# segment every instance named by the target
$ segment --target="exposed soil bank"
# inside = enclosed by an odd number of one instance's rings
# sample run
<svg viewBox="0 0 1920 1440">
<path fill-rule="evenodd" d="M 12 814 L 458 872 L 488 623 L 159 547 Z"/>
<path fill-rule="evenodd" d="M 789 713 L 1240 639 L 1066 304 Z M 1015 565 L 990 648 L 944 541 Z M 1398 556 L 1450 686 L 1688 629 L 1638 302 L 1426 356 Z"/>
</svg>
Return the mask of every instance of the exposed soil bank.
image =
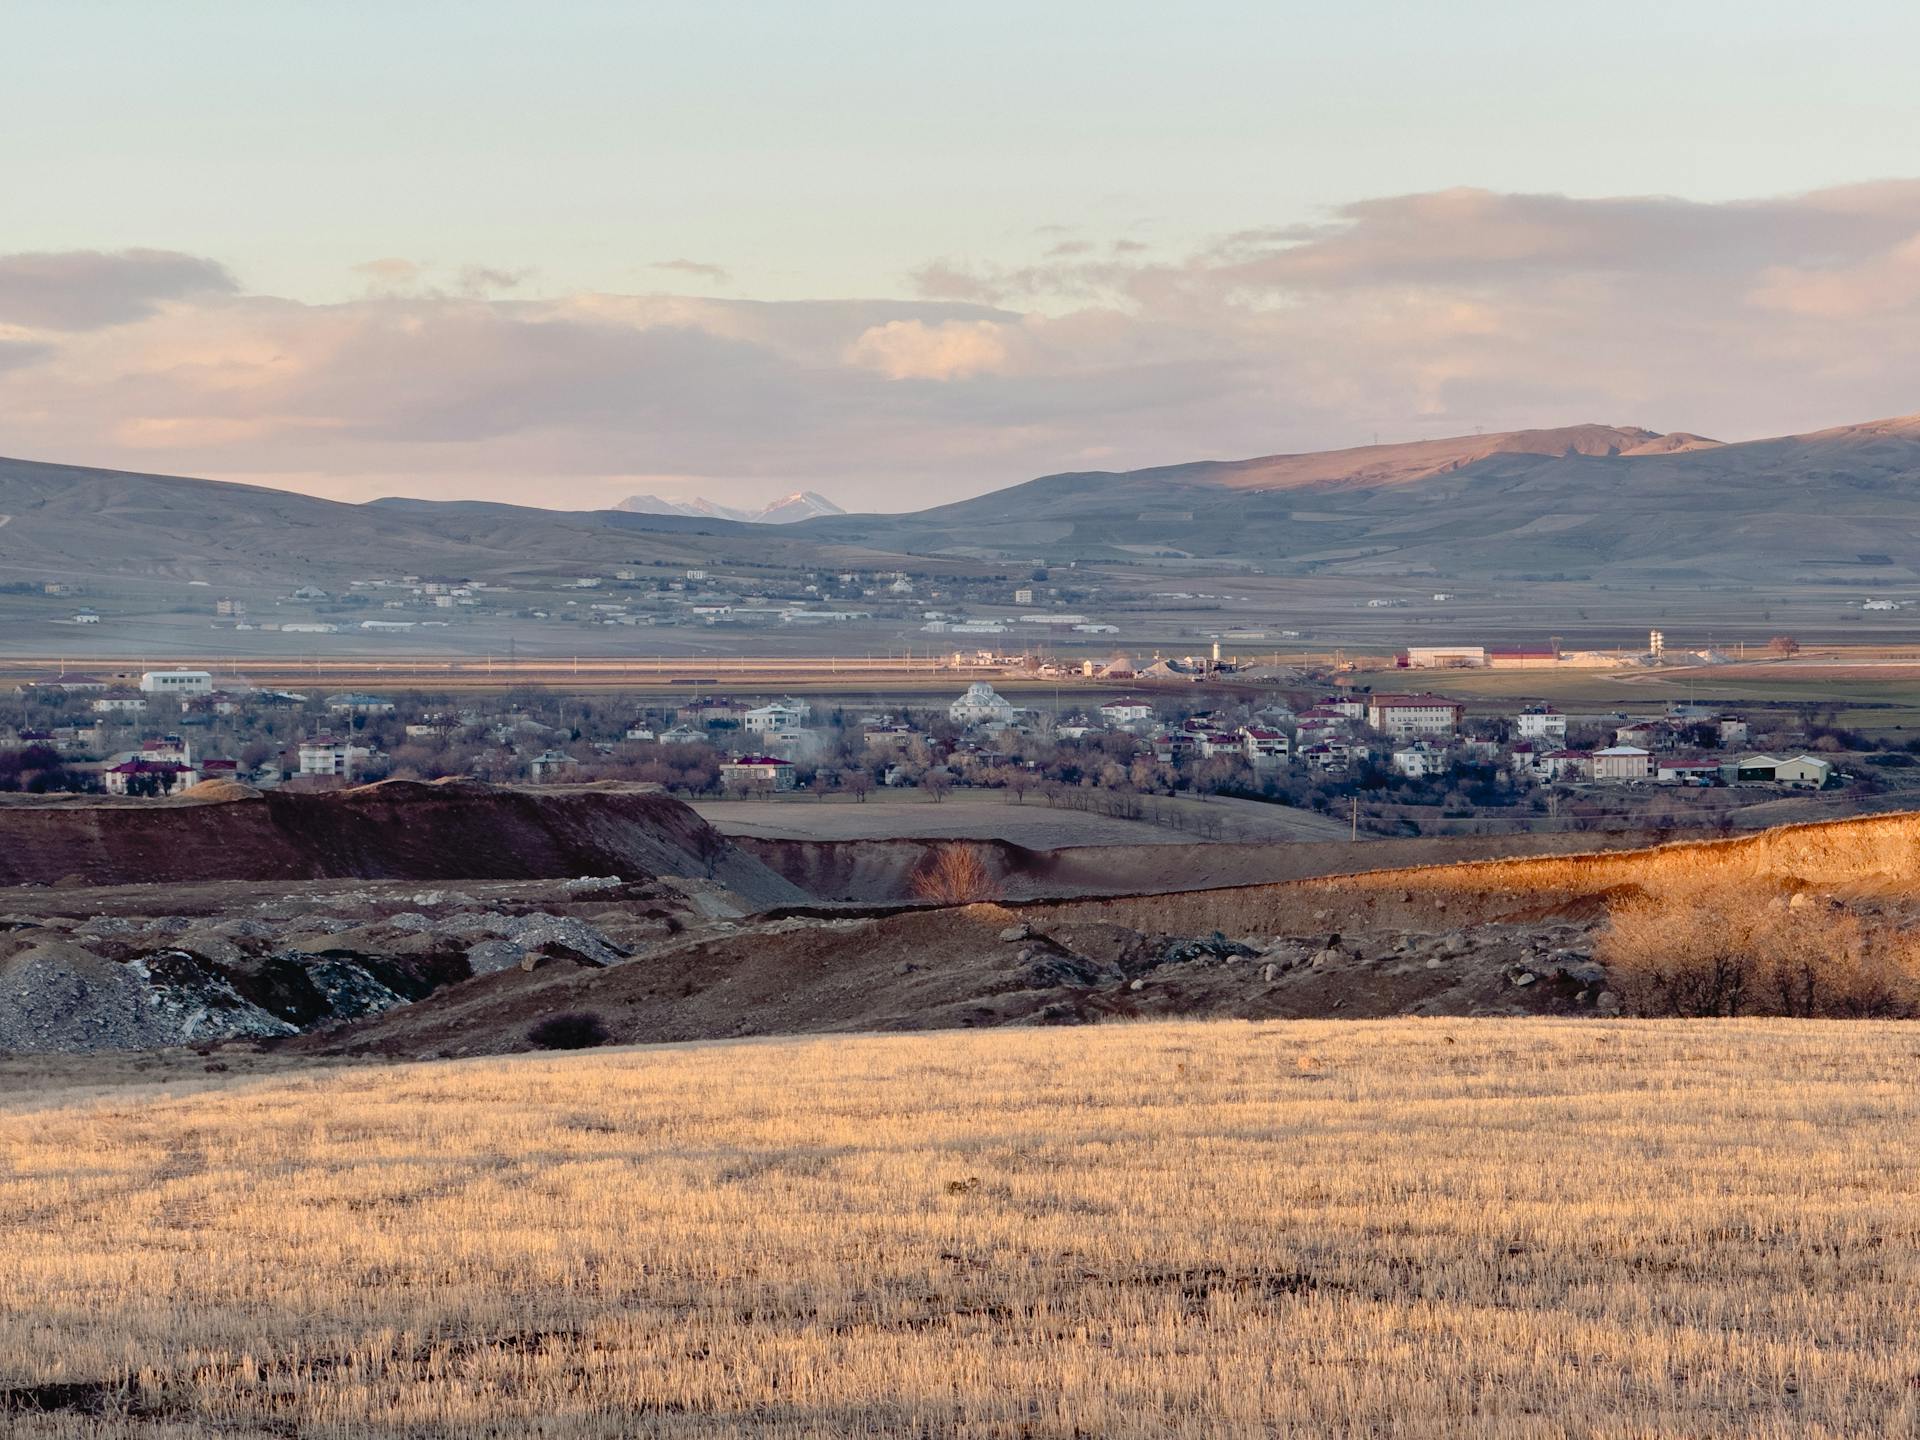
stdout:
<svg viewBox="0 0 1920 1440">
<path fill-rule="evenodd" d="M 1643 834 L 1596 835 L 1562 834 L 1270 844 L 1100 845 L 1037 850 L 998 839 L 799 840 L 735 835 L 734 844 L 816 899 L 868 903 L 910 900 L 914 872 L 946 845 L 965 844 L 978 849 L 1007 901 L 1206 891 L 1405 866 L 1444 865 L 1491 858 L 1624 848 L 1652 843 Z"/>
<path fill-rule="evenodd" d="M 95 885 L 332 879 L 526 879 L 617 875 L 629 880 L 661 875 L 710 876 L 752 904 L 774 904 L 807 898 L 730 844 L 684 804 L 665 796 L 610 787 L 497 788 L 471 782 L 389 782 L 326 793 L 259 792 L 228 786 L 227 798 L 116 802 L 78 798 L 62 802 L 0 804 L 0 886 L 62 883 Z"/>
</svg>

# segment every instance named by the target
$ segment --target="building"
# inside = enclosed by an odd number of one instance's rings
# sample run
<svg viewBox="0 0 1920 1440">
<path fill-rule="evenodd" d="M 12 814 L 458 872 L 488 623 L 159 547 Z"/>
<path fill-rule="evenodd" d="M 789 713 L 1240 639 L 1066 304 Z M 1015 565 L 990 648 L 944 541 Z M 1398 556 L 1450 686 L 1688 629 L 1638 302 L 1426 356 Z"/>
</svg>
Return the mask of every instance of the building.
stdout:
<svg viewBox="0 0 1920 1440">
<path fill-rule="evenodd" d="M 1014 604 L 1021 606 L 1028 606 L 1034 604 L 1034 591 L 1030 588 L 1024 588 L 1015 589 L 1013 596 Z"/>
<path fill-rule="evenodd" d="M 194 696 L 211 693 L 214 687 L 211 673 L 205 670 L 151 670 L 143 673 L 138 686 L 142 693 L 150 695 Z"/>
<path fill-rule="evenodd" d="M 1671 750 L 1676 747 L 1677 738 L 1674 726 L 1666 720 L 1648 720 L 1617 727 L 1614 733 L 1615 744 L 1619 746 L 1638 746 L 1654 750 Z"/>
<path fill-rule="evenodd" d="M 997 694 L 988 682 L 973 682 L 961 697 L 952 702 L 949 708 L 950 719 L 956 724 L 970 726 L 986 723 L 1011 723 L 1015 710 L 1009 701 Z"/>
<path fill-rule="evenodd" d="M 1661 758 L 1655 764 L 1655 779 L 1662 783 L 1701 786 L 1716 784 L 1721 780 L 1723 766 L 1721 761 L 1679 756 Z"/>
<path fill-rule="evenodd" d="M 1419 779 L 1443 773 L 1448 769 L 1445 752 L 1422 742 L 1417 742 L 1409 747 L 1393 750 L 1390 763 L 1395 772 L 1409 778 Z"/>
<path fill-rule="evenodd" d="M 96 714 L 129 714 L 145 712 L 147 699 L 136 691 L 123 688 L 112 688 L 94 696 L 89 705 Z"/>
<path fill-rule="evenodd" d="M 299 773 L 303 776 L 333 776 L 351 779 L 373 752 L 369 748 L 355 745 L 348 741 L 327 736 L 321 736 L 300 742 L 298 749 Z"/>
<path fill-rule="evenodd" d="M 1588 751 L 1563 749 L 1545 753 L 1537 757 L 1533 766 L 1535 773 L 1549 782 L 1565 781 L 1572 782 L 1591 780 L 1594 776 L 1594 758 Z"/>
<path fill-rule="evenodd" d="M 807 702 L 787 698 L 745 711 L 741 724 L 747 733 L 766 734 L 786 734 L 801 727 L 810 718 L 811 708 Z"/>
<path fill-rule="evenodd" d="M 1511 669 L 1550 668 L 1556 667 L 1562 662 L 1560 653 L 1555 647 L 1501 647 L 1488 649 L 1486 663 L 1491 668 Z"/>
<path fill-rule="evenodd" d="M 170 763 L 182 766 L 192 766 L 193 760 L 190 744 L 178 735 L 167 735 L 160 737 L 143 740 L 139 755 L 128 757 L 156 763 Z"/>
<path fill-rule="evenodd" d="M 1528 740 L 1552 739 L 1564 741 L 1567 731 L 1567 717 L 1550 706 L 1529 707 L 1515 718 L 1514 731 L 1520 738 Z"/>
<path fill-rule="evenodd" d="M 246 608 L 243 602 L 233 597 L 225 596 L 216 599 L 215 606 L 216 617 L 238 618 L 246 614 Z"/>
<path fill-rule="evenodd" d="M 770 788 L 776 791 L 792 791 L 796 786 L 796 771 L 793 764 L 777 757 L 749 755 L 721 763 L 719 769 L 723 785 L 729 790 L 760 788 Z"/>
<path fill-rule="evenodd" d="M 1600 782 L 1625 782 L 1650 778 L 1653 773 L 1651 752 L 1643 748 L 1630 745 L 1617 745 L 1592 752 L 1593 780 Z"/>
<path fill-rule="evenodd" d="M 1819 789 L 1831 779 L 1832 767 L 1828 761 L 1804 754 L 1793 758 L 1781 759 L 1763 755 L 1752 755 L 1727 764 L 1721 770 L 1722 776 L 1730 783 L 1770 783 L 1795 788 Z"/>
<path fill-rule="evenodd" d="M 1324 713 L 1356 722 L 1365 721 L 1369 702 L 1362 697 L 1349 694 L 1322 697 L 1315 702 L 1309 713 Z"/>
<path fill-rule="evenodd" d="M 1484 668 L 1488 662 L 1486 649 L 1481 646 L 1410 646 L 1399 661 L 1402 668 L 1426 669 L 1447 668 Z"/>
<path fill-rule="evenodd" d="M 1463 710 L 1461 703 L 1440 696 L 1428 694 L 1373 695 L 1367 702 L 1367 723 L 1372 728 L 1397 737 L 1420 735 L 1453 735 L 1457 730 Z"/>
<path fill-rule="evenodd" d="M 138 757 L 107 768 L 101 775 L 108 795 L 163 795 L 186 789 L 198 782 L 199 776 L 192 766 L 168 760 L 150 760 Z"/>
<path fill-rule="evenodd" d="M 1285 732 L 1261 726 L 1243 726 L 1239 732 L 1247 760 L 1257 768 L 1273 768 L 1285 763 L 1290 755 L 1290 742 Z"/>
<path fill-rule="evenodd" d="M 40 676 L 22 683 L 20 689 L 24 691 L 61 689 L 70 692 L 101 692 L 110 689 L 109 681 L 92 675 L 75 672 L 62 672 L 55 675 Z"/>
<path fill-rule="evenodd" d="M 326 696 L 325 705 L 331 714 L 365 716 L 392 714 L 395 710 L 394 702 L 373 695 L 349 692 Z"/>
<path fill-rule="evenodd" d="M 536 756 L 529 762 L 531 778 L 534 784 L 549 783 L 565 779 L 577 769 L 579 762 L 572 756 L 562 751 L 549 749 Z"/>
<path fill-rule="evenodd" d="M 1150 721 L 1153 716 L 1152 706 L 1136 699 L 1128 698 L 1102 704 L 1098 709 L 1102 720 L 1111 725 L 1129 726 Z"/>
</svg>

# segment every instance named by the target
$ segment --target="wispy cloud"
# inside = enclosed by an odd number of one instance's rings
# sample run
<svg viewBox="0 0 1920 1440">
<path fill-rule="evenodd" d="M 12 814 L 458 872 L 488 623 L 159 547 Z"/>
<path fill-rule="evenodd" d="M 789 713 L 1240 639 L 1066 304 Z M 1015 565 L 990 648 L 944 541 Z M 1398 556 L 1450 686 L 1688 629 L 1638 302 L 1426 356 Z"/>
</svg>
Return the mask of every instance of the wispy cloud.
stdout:
<svg viewBox="0 0 1920 1440">
<path fill-rule="evenodd" d="M 710 283 L 722 285 L 730 284 L 732 278 L 728 269 L 716 264 L 681 258 L 665 261 L 654 262 L 651 268 L 681 274 Z"/>
</svg>

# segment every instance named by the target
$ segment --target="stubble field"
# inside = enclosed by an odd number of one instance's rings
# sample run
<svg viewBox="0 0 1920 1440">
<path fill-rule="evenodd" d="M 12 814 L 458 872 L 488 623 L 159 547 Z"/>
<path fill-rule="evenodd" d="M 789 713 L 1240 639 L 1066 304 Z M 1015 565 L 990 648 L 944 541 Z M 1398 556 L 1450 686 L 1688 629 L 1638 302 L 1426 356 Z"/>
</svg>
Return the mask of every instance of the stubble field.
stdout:
<svg viewBox="0 0 1920 1440">
<path fill-rule="evenodd" d="M 0 1427 L 13 1436 L 361 1435 L 1204 1436 L 1828 1436 L 1912 1433 L 1920 1421 L 1920 1155 L 1920 1032 L 1897 1023 L 1433 1021 L 1189 1024 L 736 1043 L 471 1062 L 206 1073 L 191 1056 L 170 1072 L 0 1069 Z"/>
</svg>

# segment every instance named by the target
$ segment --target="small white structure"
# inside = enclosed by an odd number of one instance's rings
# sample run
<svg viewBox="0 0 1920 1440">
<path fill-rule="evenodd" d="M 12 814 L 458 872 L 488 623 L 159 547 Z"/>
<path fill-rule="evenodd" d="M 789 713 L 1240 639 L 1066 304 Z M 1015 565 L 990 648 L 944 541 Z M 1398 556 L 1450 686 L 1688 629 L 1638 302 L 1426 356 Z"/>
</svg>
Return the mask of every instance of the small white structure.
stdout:
<svg viewBox="0 0 1920 1440">
<path fill-rule="evenodd" d="M 1009 701 L 998 695 L 990 684 L 985 682 L 973 682 L 961 697 L 952 702 L 949 708 L 950 719 L 956 724 L 970 726 L 991 722 L 1011 723 L 1015 710 Z"/>
<path fill-rule="evenodd" d="M 152 695 L 159 694 L 179 696 L 206 695 L 214 689 L 212 673 L 202 670 L 176 669 L 143 672 L 138 686 L 142 693 Z"/>
<path fill-rule="evenodd" d="M 1110 725 L 1127 726 L 1151 721 L 1153 714 L 1152 706 L 1136 699 L 1130 698 L 1103 703 L 1099 708 L 1100 717 Z"/>
</svg>

